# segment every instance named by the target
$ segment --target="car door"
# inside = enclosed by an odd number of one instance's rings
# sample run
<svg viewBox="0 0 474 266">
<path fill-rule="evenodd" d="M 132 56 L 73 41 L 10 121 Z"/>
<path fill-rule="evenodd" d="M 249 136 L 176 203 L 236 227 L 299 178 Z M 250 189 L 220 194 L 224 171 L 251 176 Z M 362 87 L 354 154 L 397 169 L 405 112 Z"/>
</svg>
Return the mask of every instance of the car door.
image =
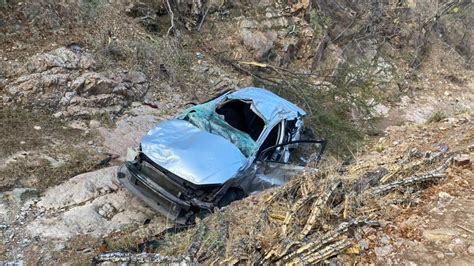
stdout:
<svg viewBox="0 0 474 266">
<path fill-rule="evenodd" d="M 270 187 L 283 185 L 289 181 L 294 177 L 301 174 L 306 171 L 317 171 L 315 167 L 325 149 L 326 141 L 322 140 L 300 140 L 299 137 L 293 138 L 296 134 L 300 135 L 295 130 L 296 121 L 283 121 L 279 126 L 278 132 L 282 133 L 281 138 L 272 146 L 264 146 L 260 148 L 256 162 L 256 176 L 254 182 L 258 187 L 266 189 Z M 307 167 L 310 162 L 312 167 Z"/>
<path fill-rule="evenodd" d="M 252 175 L 248 175 L 244 182 L 241 185 L 248 194 L 254 193 L 268 188 L 285 184 L 295 176 L 302 174 L 305 170 L 305 163 L 298 163 L 292 157 L 292 152 L 296 150 L 299 146 L 299 141 L 293 141 L 299 138 L 299 133 L 296 129 L 297 121 L 295 120 L 290 121 L 282 120 L 273 127 L 265 137 L 261 144 L 254 163 L 254 171 Z"/>
</svg>

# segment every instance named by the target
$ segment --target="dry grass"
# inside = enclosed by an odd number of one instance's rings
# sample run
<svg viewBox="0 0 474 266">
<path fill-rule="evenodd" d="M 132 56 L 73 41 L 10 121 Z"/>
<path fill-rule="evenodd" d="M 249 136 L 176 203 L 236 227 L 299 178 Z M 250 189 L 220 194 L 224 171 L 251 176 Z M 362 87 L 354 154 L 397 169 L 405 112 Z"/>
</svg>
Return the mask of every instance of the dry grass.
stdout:
<svg viewBox="0 0 474 266">
<path fill-rule="evenodd" d="M 79 130 L 66 127 L 64 122 L 44 113 L 38 112 L 33 112 L 22 108 L 4 107 L 0 111 L 0 133 L 2 137 L 0 140 L 0 155 L 5 156 L 11 155 L 20 151 L 26 151 L 40 148 L 52 145 L 56 141 L 62 141 L 79 140 L 87 138 L 87 136 L 83 136 Z M 34 129 L 39 126 L 39 130 Z"/>
<path fill-rule="evenodd" d="M 8 107 L 0 110 L 0 118 L 1 130 L 0 149 L 1 159 L 6 160 L 10 157 L 10 161 L 0 168 L 0 176 L 4 177 L 0 181 L 0 190 L 6 190 L 16 186 L 31 186 L 41 190 L 53 185 L 58 184 L 64 180 L 78 174 L 95 169 L 99 160 L 87 145 L 87 141 L 95 139 L 95 135 L 68 127 L 65 122 L 54 118 L 49 115 L 37 112 L 36 113 L 23 109 Z"/>
<path fill-rule="evenodd" d="M 428 117 L 427 122 L 428 123 L 433 123 L 440 122 L 444 119 L 448 117 L 447 116 L 444 112 L 440 111 L 435 111 Z"/>
<path fill-rule="evenodd" d="M 7 190 L 15 186 L 31 186 L 40 190 L 40 191 L 52 186 L 57 185 L 70 178 L 79 174 L 97 169 L 99 160 L 91 151 L 72 148 L 58 153 L 64 158 L 64 162 L 57 166 L 53 165 L 50 161 L 44 158 L 37 157 L 32 160 L 27 158 L 21 159 L 10 163 L 4 168 L 0 170 L 0 176 L 6 177 L 0 181 L 1 190 Z"/>
</svg>

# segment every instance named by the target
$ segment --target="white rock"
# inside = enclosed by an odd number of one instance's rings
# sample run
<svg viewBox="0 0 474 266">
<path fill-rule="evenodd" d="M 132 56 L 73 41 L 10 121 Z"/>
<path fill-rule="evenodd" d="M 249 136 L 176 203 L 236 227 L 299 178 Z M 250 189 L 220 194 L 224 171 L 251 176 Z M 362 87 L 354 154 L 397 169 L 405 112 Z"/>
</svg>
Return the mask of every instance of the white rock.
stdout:
<svg viewBox="0 0 474 266">
<path fill-rule="evenodd" d="M 46 190 L 43 197 L 37 204 L 38 208 L 49 209 L 48 215 L 37 218 L 26 225 L 26 231 L 30 237 L 34 237 L 38 236 L 42 238 L 66 240 L 78 235 L 86 234 L 96 237 L 100 237 L 122 229 L 133 224 L 140 224 L 146 219 L 157 214 L 145 206 L 143 203 L 126 190 L 118 190 L 116 175 L 117 167 L 110 167 L 96 171 L 75 176 L 64 183 Z M 99 195 L 99 190 L 106 190 L 115 192 Z M 122 209 L 122 212 L 116 212 L 117 209 Z M 167 225 L 164 221 L 163 227 Z"/>
<path fill-rule="evenodd" d="M 61 112 L 57 112 L 53 114 L 53 117 L 55 118 L 59 118 L 64 115 L 63 114 L 62 112 Z"/>
<path fill-rule="evenodd" d="M 388 114 L 390 110 L 390 108 L 382 104 L 377 104 L 374 108 L 374 112 L 375 110 L 376 114 L 382 117 L 386 117 Z"/>
<path fill-rule="evenodd" d="M 35 130 L 41 130 L 41 127 L 37 125 L 33 127 Z"/>
<path fill-rule="evenodd" d="M 468 253 L 472 255 L 474 255 L 474 245 L 470 245 L 468 248 Z"/>
<path fill-rule="evenodd" d="M 393 249 L 394 248 L 390 245 L 387 245 L 383 247 L 375 247 L 375 252 L 378 257 L 383 257 L 388 255 L 392 253 Z"/>
<path fill-rule="evenodd" d="M 438 207 L 444 207 L 450 203 L 451 203 L 454 198 L 454 197 L 449 194 L 450 193 L 445 192 L 441 192 L 439 193 L 438 194 Z"/>
<path fill-rule="evenodd" d="M 439 259 L 444 259 L 445 256 L 444 255 L 442 252 L 436 252 L 436 257 Z"/>
<path fill-rule="evenodd" d="M 89 127 L 92 128 L 96 128 L 100 127 L 101 123 L 97 120 L 94 120 L 94 119 L 89 122 Z"/>
</svg>

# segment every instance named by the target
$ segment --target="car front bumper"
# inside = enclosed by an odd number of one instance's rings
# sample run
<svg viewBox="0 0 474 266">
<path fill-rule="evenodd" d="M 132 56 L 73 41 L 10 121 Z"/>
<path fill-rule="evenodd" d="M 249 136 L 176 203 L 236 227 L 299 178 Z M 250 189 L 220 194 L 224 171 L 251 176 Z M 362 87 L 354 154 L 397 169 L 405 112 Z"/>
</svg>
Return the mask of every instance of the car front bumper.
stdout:
<svg viewBox="0 0 474 266">
<path fill-rule="evenodd" d="M 126 162 L 120 166 L 117 173 L 118 180 L 133 194 L 143 201 L 154 210 L 164 215 L 169 219 L 181 224 L 185 224 L 187 219 L 186 219 L 185 214 L 191 209 L 191 204 L 171 194 L 162 187 L 139 171 L 134 164 L 130 162 Z"/>
</svg>

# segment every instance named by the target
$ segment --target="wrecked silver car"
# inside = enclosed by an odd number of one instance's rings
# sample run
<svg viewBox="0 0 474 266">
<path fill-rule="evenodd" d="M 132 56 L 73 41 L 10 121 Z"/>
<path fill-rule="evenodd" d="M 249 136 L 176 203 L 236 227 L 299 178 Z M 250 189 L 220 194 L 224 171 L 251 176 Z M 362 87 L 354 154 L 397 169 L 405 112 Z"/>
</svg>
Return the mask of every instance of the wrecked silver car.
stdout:
<svg viewBox="0 0 474 266">
<path fill-rule="evenodd" d="M 158 212 L 179 223 L 186 223 L 196 214 L 211 210 L 215 207 L 221 207 L 255 192 L 284 184 L 294 176 L 303 171 L 304 166 L 291 164 L 293 151 L 302 143 L 315 143 L 320 146 L 317 155 L 318 161 L 324 149 L 325 141 L 301 140 L 304 112 L 301 108 L 265 89 L 251 87 L 225 93 L 207 102 L 192 106 L 171 120 L 162 122 L 143 137 L 139 149 L 118 170 L 118 178 L 124 186 Z"/>
</svg>

